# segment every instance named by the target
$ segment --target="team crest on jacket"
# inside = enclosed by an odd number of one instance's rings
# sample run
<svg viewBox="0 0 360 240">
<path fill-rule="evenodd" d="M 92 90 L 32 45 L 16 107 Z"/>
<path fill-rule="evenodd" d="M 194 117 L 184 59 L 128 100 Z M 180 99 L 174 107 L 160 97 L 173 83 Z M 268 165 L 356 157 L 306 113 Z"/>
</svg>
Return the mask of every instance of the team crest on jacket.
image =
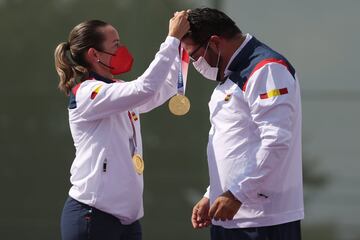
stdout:
<svg viewBox="0 0 360 240">
<path fill-rule="evenodd" d="M 227 94 L 224 99 L 225 102 L 226 100 L 226 102 L 230 100 L 232 95 L 233 94 Z"/>
<path fill-rule="evenodd" d="M 138 119 L 138 117 L 135 112 L 131 112 L 131 117 L 133 121 L 137 121 Z"/>
</svg>

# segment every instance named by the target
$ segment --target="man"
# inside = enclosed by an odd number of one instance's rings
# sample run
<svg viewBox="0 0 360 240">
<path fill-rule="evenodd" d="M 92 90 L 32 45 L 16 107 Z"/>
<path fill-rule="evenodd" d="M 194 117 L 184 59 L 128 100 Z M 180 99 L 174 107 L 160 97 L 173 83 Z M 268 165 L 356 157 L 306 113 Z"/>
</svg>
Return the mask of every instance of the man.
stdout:
<svg viewBox="0 0 360 240">
<path fill-rule="evenodd" d="M 209 105 L 211 126 L 207 150 L 210 180 L 210 185 L 202 199 L 194 206 L 191 219 L 194 228 L 202 228 L 211 225 L 211 240 L 250 239 L 293 240 L 301 239 L 300 228 L 300 220 L 304 218 L 302 179 L 301 144 L 301 116 L 300 87 L 293 67 L 283 56 L 271 49 L 249 34 L 243 34 L 232 20 L 222 12 L 215 9 L 203 8 L 191 10 L 189 14 L 190 30 L 182 39 L 183 46 L 189 54 L 195 68 L 207 79 L 220 81 L 212 95 Z"/>
</svg>

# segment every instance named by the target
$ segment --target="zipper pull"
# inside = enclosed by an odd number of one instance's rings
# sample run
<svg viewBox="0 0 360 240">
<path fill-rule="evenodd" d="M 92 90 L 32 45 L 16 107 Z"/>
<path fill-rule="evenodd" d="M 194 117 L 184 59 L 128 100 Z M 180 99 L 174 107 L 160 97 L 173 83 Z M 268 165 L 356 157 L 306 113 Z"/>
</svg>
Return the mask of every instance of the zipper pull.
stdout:
<svg viewBox="0 0 360 240">
<path fill-rule="evenodd" d="M 103 172 L 106 172 L 107 168 L 107 160 L 105 157 L 103 164 Z"/>
<path fill-rule="evenodd" d="M 260 197 L 263 197 L 267 199 L 269 197 L 267 195 L 260 193 L 258 193 L 259 198 Z"/>
</svg>

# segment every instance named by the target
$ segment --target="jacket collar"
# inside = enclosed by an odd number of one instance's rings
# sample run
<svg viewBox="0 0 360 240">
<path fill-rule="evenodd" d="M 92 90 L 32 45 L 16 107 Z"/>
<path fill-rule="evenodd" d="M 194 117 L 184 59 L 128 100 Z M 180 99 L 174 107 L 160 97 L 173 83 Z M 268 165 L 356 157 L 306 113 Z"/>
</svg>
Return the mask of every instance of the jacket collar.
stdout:
<svg viewBox="0 0 360 240">
<path fill-rule="evenodd" d="M 229 66 L 228 69 L 231 71 L 236 72 L 244 67 L 243 64 L 249 61 L 248 60 L 248 59 L 253 52 L 255 47 L 257 46 L 259 42 L 258 41 L 255 37 L 252 37 L 249 41 L 244 47 L 237 55 L 233 60 Z"/>
<path fill-rule="evenodd" d="M 91 71 L 90 70 L 89 75 L 87 79 L 94 79 L 105 82 L 106 83 L 114 83 L 115 81 L 111 79 L 104 77 L 93 71 Z"/>
</svg>

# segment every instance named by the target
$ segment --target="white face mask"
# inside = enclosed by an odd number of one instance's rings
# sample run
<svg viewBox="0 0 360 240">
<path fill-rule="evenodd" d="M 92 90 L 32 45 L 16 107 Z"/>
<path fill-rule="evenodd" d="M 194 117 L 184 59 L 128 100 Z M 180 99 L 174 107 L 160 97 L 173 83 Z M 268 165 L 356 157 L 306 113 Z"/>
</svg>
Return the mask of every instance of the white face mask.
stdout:
<svg viewBox="0 0 360 240">
<path fill-rule="evenodd" d="M 220 53 L 219 51 L 217 63 L 216 67 L 213 67 L 210 65 L 208 63 L 205 59 L 205 55 L 206 55 L 209 44 L 208 42 L 204 55 L 204 56 L 198 57 L 200 58 L 196 61 L 192 63 L 195 69 L 202 75 L 206 78 L 210 80 L 216 81 L 217 80 L 219 60 L 220 60 Z"/>
</svg>

